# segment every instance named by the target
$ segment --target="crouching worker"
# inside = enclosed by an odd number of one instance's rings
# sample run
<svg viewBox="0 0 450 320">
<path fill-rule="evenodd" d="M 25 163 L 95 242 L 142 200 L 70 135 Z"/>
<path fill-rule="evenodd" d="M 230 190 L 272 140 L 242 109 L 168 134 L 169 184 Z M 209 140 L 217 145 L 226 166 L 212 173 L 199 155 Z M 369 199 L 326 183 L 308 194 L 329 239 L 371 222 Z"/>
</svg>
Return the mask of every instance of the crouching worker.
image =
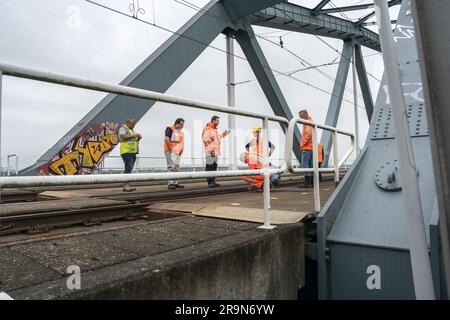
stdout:
<svg viewBox="0 0 450 320">
<path fill-rule="evenodd" d="M 240 156 L 240 160 L 248 165 L 249 169 L 254 170 L 258 170 L 262 169 L 264 165 L 263 148 L 264 143 L 261 134 L 261 126 L 253 126 L 252 130 L 254 137 L 246 146 L 246 152 Z M 252 176 L 245 176 L 240 178 L 249 185 L 249 190 L 258 190 L 262 188 L 264 184 L 264 175 L 256 175 Z M 269 140 L 269 158 L 275 148 L 275 147 Z"/>
</svg>

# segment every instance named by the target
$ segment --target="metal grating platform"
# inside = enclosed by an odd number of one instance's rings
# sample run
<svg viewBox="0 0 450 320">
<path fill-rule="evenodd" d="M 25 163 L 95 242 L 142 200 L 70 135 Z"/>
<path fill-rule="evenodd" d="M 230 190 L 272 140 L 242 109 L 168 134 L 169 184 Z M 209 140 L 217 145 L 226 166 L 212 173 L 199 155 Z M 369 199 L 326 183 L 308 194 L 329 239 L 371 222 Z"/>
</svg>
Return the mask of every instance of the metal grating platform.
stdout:
<svg viewBox="0 0 450 320">
<path fill-rule="evenodd" d="M 152 211 L 161 211 L 159 210 L 187 213 L 193 213 L 207 206 L 205 205 L 207 204 L 201 204 L 179 203 L 173 203 L 170 202 L 166 203 L 156 203 L 152 204 L 147 207 L 146 208 Z"/>
<path fill-rule="evenodd" d="M 253 222 L 264 223 L 264 210 L 257 208 L 238 207 L 232 206 L 219 206 L 214 208 L 207 207 L 193 213 L 195 215 L 207 217 L 216 218 L 235 220 Z M 280 210 L 271 210 L 271 224 L 290 224 L 299 222 L 312 213 Z"/>
<path fill-rule="evenodd" d="M 156 203 L 148 206 L 147 208 L 151 211 L 165 211 L 181 213 L 188 213 L 197 216 L 243 221 L 251 222 L 264 223 L 264 210 L 260 208 L 256 208 L 237 206 L 224 206 L 201 204 L 179 203 L 172 203 Z M 305 212 L 300 212 L 284 210 L 271 210 L 271 224 L 290 224 L 299 222 L 313 213 Z"/>
</svg>

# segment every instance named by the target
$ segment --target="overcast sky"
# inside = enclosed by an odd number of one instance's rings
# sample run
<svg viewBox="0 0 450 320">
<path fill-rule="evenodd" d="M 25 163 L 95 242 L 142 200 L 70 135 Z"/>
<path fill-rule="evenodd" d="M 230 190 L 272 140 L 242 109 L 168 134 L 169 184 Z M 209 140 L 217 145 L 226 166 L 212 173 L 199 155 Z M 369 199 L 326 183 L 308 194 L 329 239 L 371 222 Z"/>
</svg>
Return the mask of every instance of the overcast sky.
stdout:
<svg viewBox="0 0 450 320">
<path fill-rule="evenodd" d="M 166 40 L 171 34 L 133 19 L 113 13 L 82 0 L 0 0 L 0 61 L 55 72 L 114 83 L 118 83 Z M 33 164 L 47 149 L 51 147 L 105 95 L 99 93 L 4 76 L 3 87 L 2 155 L 4 166 L 6 155 L 16 153 L 20 156 L 20 169 Z M 187 136 L 185 157 L 201 157 L 200 131 L 211 116 L 210 112 L 156 103 L 138 124 L 136 129 L 143 134 L 141 156 L 162 157 L 163 135 L 164 127 L 180 116 L 186 119 Z M 171 94 L 226 105 L 226 57 L 224 53 L 208 47 L 203 53 L 167 91 Z M 279 42 L 278 36 L 283 36 L 284 46 L 313 65 L 339 61 L 339 55 L 315 37 L 310 35 L 280 31 L 254 26 L 255 34 L 265 34 L 271 41 Z M 330 95 L 283 76 L 277 76 L 278 82 L 289 105 L 295 115 L 301 107 L 307 107 L 316 122 L 324 122 Z M 147 12 L 138 18 L 175 30 L 182 26 L 196 11 L 173 0 L 140 0 L 140 5 Z M 265 113 L 273 113 L 258 83 L 254 81 L 236 86 L 236 103 L 238 108 Z M 272 68 L 286 73 L 303 67 L 299 60 L 281 48 L 259 38 L 260 44 Z M 346 91 L 338 124 L 339 128 L 354 131 L 353 95 Z M 298 78 L 330 92 L 334 83 L 314 69 L 295 74 Z M 381 56 L 370 49 L 363 48 L 366 70 L 381 80 L 383 70 Z M 235 59 L 236 82 L 254 79 L 253 72 L 246 61 Z M 271 124 L 272 141 L 279 147 L 273 157 L 278 158 L 282 156 L 284 136 L 277 124 Z M 131 0 L 98 0 L 98 2 L 128 13 Z M 368 128 L 367 118 L 364 109 L 359 109 L 361 148 L 364 143 Z M 237 128 L 246 129 L 259 121 L 237 117 Z M 225 36 L 219 35 L 211 45 L 225 50 Z M 342 42 L 331 38 L 325 39 L 334 49 L 341 50 Z M 320 69 L 332 77 L 336 74 L 337 64 Z M 369 77 L 372 93 L 375 100 L 379 85 L 377 81 Z M 241 151 L 247 138 L 239 135 L 237 150 Z M 336 5 L 363 2 L 354 0 L 335 0 Z M 227 116 L 223 114 L 221 128 L 227 129 Z M 205 0 L 190 0 L 201 7 L 209 1 Z M 235 49 L 236 55 L 244 56 L 237 43 Z M 346 86 L 352 88 L 351 71 Z M 306 1 L 291 1 L 302 5 Z M 117 148 L 111 155 L 118 155 Z M 359 105 L 364 106 L 360 96 Z M 145 162 L 151 166 L 156 162 Z"/>
</svg>

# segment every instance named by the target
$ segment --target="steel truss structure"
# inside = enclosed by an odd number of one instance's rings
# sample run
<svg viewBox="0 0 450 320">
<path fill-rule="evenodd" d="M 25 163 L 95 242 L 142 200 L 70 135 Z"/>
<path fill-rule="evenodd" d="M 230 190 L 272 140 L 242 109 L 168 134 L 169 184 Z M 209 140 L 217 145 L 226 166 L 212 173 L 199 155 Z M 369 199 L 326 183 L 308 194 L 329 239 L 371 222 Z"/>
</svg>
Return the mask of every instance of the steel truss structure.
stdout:
<svg viewBox="0 0 450 320">
<path fill-rule="evenodd" d="M 224 34 L 235 39 L 244 53 L 275 115 L 291 121 L 289 133 L 293 133 L 297 120 L 293 115 L 254 33 L 252 25 L 261 26 L 343 40 L 343 49 L 327 113 L 325 126 L 336 127 L 340 112 L 350 63 L 354 60 L 370 128 L 364 149 L 317 217 L 317 260 L 319 280 L 319 298 L 324 299 L 387 299 L 448 298 L 449 284 L 445 276 L 450 264 L 449 251 L 449 168 L 448 127 L 445 121 L 450 119 L 448 112 L 448 69 L 440 64 L 448 65 L 449 42 L 450 27 L 443 8 L 450 9 L 446 1 L 405 0 L 375 1 L 389 7 L 402 4 L 398 19 L 384 19 L 384 32 L 391 21 L 397 22 L 393 37 L 398 63 L 391 63 L 390 67 L 399 69 L 396 75 L 400 88 L 396 94 L 387 90 L 393 85 L 383 78 L 375 105 L 372 98 L 361 48 L 363 46 L 377 51 L 381 51 L 380 36 L 365 27 L 377 13 L 372 11 L 353 20 L 340 17 L 352 12 L 372 9 L 373 2 L 353 6 L 335 7 L 330 0 L 314 1 L 314 7 L 307 8 L 282 0 L 212 0 L 196 14 L 122 81 L 121 85 L 159 93 L 164 93 L 219 34 Z M 75 175 L 94 168 L 119 143 L 114 138 L 114 130 L 102 124 L 121 124 L 130 115 L 140 120 L 155 102 L 122 95 L 109 94 L 98 104 L 32 166 L 22 171 L 20 175 Z M 422 261 L 430 264 L 433 283 L 424 278 L 428 289 L 428 295 L 419 295 L 417 273 L 413 271 L 419 261 L 411 256 L 415 245 L 407 222 L 411 222 L 405 199 L 411 186 L 402 184 L 399 173 L 399 166 L 406 157 L 397 147 L 402 139 L 408 143 L 409 151 L 416 155 L 416 163 L 412 163 L 413 180 L 418 190 L 425 228 Z M 82 143 L 87 138 L 94 141 L 99 154 L 95 161 L 78 161 L 87 147 Z M 402 98 L 406 107 L 403 120 L 411 136 L 399 137 L 403 132 L 392 118 L 398 118 L 397 104 Z M 325 166 L 329 161 L 333 138 L 333 133 L 323 133 L 322 138 L 325 154 Z M 300 158 L 299 142 L 302 137 L 297 129 L 292 144 L 295 155 Z M 384 18 L 389 15 L 385 6 Z M 416 27 L 421 37 L 416 37 Z"/>
</svg>

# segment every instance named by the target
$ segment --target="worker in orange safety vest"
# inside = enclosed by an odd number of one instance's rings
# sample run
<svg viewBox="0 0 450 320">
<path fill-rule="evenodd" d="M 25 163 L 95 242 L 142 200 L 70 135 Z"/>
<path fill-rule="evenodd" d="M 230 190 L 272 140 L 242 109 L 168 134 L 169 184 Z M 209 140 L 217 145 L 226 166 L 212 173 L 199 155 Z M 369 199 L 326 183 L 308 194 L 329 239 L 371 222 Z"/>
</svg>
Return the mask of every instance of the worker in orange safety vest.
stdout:
<svg viewBox="0 0 450 320">
<path fill-rule="evenodd" d="M 312 138 L 313 130 L 311 125 L 303 124 L 302 135 L 302 139 L 300 144 L 301 154 L 301 164 L 302 168 L 313 168 L 313 149 Z M 304 187 L 309 188 L 313 187 L 313 177 L 312 173 L 305 173 L 305 181 L 304 185 L 300 185 L 299 187 Z M 305 120 L 311 121 L 312 123 L 313 119 L 308 114 L 307 110 L 301 110 L 299 113 L 299 117 Z"/>
<path fill-rule="evenodd" d="M 318 161 L 319 169 L 320 167 L 321 169 L 324 158 L 324 155 L 323 146 L 319 141 L 318 146 Z M 319 180 L 322 181 L 322 174 L 323 173 L 319 172 Z"/>
<path fill-rule="evenodd" d="M 218 164 L 218 158 L 220 155 L 221 140 L 229 134 L 230 130 L 225 131 L 220 133 L 218 130 L 220 119 L 218 116 L 213 116 L 210 122 L 204 127 L 202 134 L 202 139 L 204 147 L 205 154 L 206 166 L 205 171 L 216 171 Z M 215 182 L 215 178 L 207 178 L 208 187 L 212 188 L 221 186 Z"/>
<path fill-rule="evenodd" d="M 175 120 L 174 125 L 167 126 L 165 130 L 164 145 L 164 151 L 166 159 L 167 167 L 169 172 L 179 172 L 181 157 L 183 153 L 184 149 L 184 134 L 182 130 L 185 122 L 183 118 L 179 118 Z M 168 189 L 184 188 L 184 185 L 179 184 L 177 180 L 168 180 Z"/>
</svg>

